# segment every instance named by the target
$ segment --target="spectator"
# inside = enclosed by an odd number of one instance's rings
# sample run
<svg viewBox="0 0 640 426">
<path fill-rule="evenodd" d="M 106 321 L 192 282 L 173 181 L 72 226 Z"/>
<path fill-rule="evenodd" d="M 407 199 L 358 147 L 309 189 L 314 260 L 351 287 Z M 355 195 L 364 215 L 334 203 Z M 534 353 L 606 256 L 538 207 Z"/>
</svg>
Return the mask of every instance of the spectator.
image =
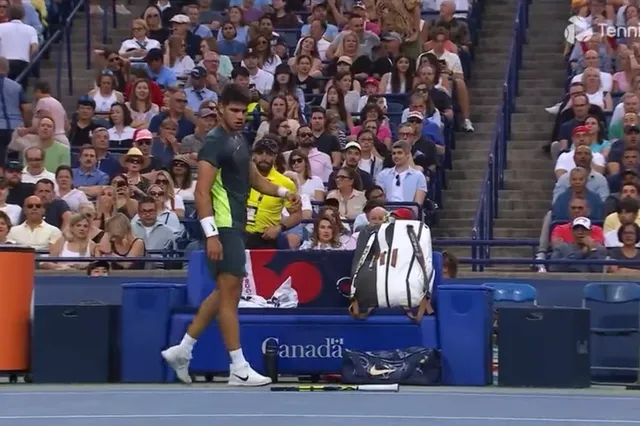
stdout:
<svg viewBox="0 0 640 426">
<path fill-rule="evenodd" d="M 567 214 L 569 211 L 569 203 L 572 198 L 577 197 L 585 199 L 589 208 L 590 214 L 586 216 L 593 220 L 599 221 L 604 217 L 603 212 L 603 202 L 598 195 L 590 191 L 586 188 L 587 178 L 587 170 L 580 167 L 576 167 L 570 173 L 570 188 L 560 195 L 553 201 L 552 210 L 552 220 L 557 221 L 565 221 L 569 220 Z"/>
<path fill-rule="evenodd" d="M 24 154 L 26 165 L 22 173 L 22 182 L 35 184 L 40 180 L 44 178 L 52 181 L 55 180 L 55 174 L 45 169 L 45 162 L 46 158 L 44 150 L 41 148 L 36 146 L 25 149 Z"/>
<path fill-rule="evenodd" d="M 624 152 L 629 148 L 635 149 L 636 151 L 640 150 L 639 140 L 640 134 L 640 126 L 634 125 L 625 127 L 624 132 L 624 136 L 622 140 L 619 140 L 613 143 L 608 158 L 607 169 L 608 175 L 617 175 L 620 171 L 620 164 L 624 156 Z"/>
<path fill-rule="evenodd" d="M 16 226 L 12 226 L 7 237 L 7 239 L 20 245 L 29 246 L 37 250 L 49 250 L 52 245 L 62 236 L 60 229 L 44 221 L 45 208 L 43 203 L 39 197 L 35 196 L 29 196 L 25 201 L 23 209 L 25 220 L 22 224 Z"/>
<path fill-rule="evenodd" d="M 95 129 L 91 135 L 92 142 L 92 146 L 96 152 L 98 169 L 111 177 L 115 175 L 121 171 L 121 167 L 117 156 L 108 151 L 109 145 L 109 134 L 107 129 L 103 127 L 100 127 Z"/>
<path fill-rule="evenodd" d="M 223 55 L 227 56 L 236 61 L 242 61 L 243 52 L 247 49 L 246 43 L 239 40 L 241 37 L 233 23 L 229 22 L 224 22 L 219 33 L 218 46 L 219 52 Z"/>
<path fill-rule="evenodd" d="M 6 151 L 13 133 L 17 129 L 25 129 L 29 127 L 32 113 L 31 104 L 27 101 L 24 91 L 21 86 L 9 77 L 9 61 L 4 57 L 0 57 L 0 81 L 2 85 L 0 101 L 0 105 L 3 113 L 0 122 L 0 166 L 3 166 L 6 156 Z"/>
<path fill-rule="evenodd" d="M 574 160 L 575 166 L 584 168 L 588 173 L 588 177 L 586 187 L 589 191 L 596 193 L 604 202 L 609 194 L 609 189 L 607 181 L 601 173 L 591 169 L 592 161 L 592 155 L 591 150 L 586 147 L 579 147 L 574 152 Z M 565 173 L 559 177 L 555 185 L 553 193 L 553 201 L 562 193 L 570 188 L 570 173 Z"/>
<path fill-rule="evenodd" d="M 251 249 L 277 249 L 277 240 L 281 233 L 298 225 L 301 221 L 303 215 L 300 211 L 292 212 L 289 202 L 282 199 L 261 194 L 252 188 L 247 203 L 246 248 Z M 273 136 L 269 135 L 253 145 L 253 160 L 259 173 L 274 184 L 284 187 L 291 192 L 295 191 L 295 184 L 288 178 L 277 171 L 274 166 L 279 147 Z M 287 208 L 290 214 L 287 218 L 282 218 L 282 208 Z"/>
<path fill-rule="evenodd" d="M 7 239 L 10 232 L 12 225 L 11 219 L 9 217 L 4 211 L 0 210 L 0 245 L 11 244 L 15 243 Z"/>
<path fill-rule="evenodd" d="M 311 128 L 315 142 L 314 144 L 320 152 L 322 152 L 330 156 L 334 167 L 338 167 L 342 162 L 342 155 L 340 143 L 337 137 L 329 134 L 326 130 L 325 122 L 326 118 L 326 111 L 321 107 L 313 107 L 311 110 Z"/>
<path fill-rule="evenodd" d="M 317 217 L 314 222 L 313 231 L 309 240 L 305 241 L 300 248 L 302 250 L 329 250 L 344 249 L 340 240 L 340 233 L 336 223 L 327 217 Z"/>
<path fill-rule="evenodd" d="M 122 92 L 123 90 L 126 98 L 128 92 L 126 91 L 127 85 L 127 70 L 129 74 L 129 80 L 133 81 L 141 76 L 146 77 L 146 71 L 136 63 L 131 66 L 130 62 L 119 55 L 117 51 L 107 48 L 106 49 L 93 51 L 98 55 L 98 61 L 102 63 L 102 68 L 106 71 L 110 71 L 114 76 L 116 80 L 115 90 Z"/>
<path fill-rule="evenodd" d="M 111 106 L 116 103 L 124 103 L 124 98 L 122 94 L 116 90 L 117 85 L 117 81 L 113 73 L 109 70 L 103 70 L 96 79 L 96 88 L 89 91 L 88 96 L 92 98 L 96 105 L 95 114 L 101 118 L 108 119 L 111 112 Z"/>
<path fill-rule="evenodd" d="M 606 159 L 610 151 L 612 143 L 604 138 L 606 130 L 606 123 L 599 123 L 598 117 L 591 115 L 585 120 L 585 125 L 588 130 L 589 148 L 595 153 L 599 153 Z"/>
<path fill-rule="evenodd" d="M 638 179 L 638 175 L 640 168 L 640 153 L 637 148 L 629 146 L 624 149 L 624 152 L 622 157 L 621 168 L 624 172 L 613 175 L 609 175 L 607 180 L 608 180 L 610 191 L 615 192 L 619 192 L 623 184 L 627 182 L 636 182 Z"/>
<path fill-rule="evenodd" d="M 96 105 L 94 100 L 87 95 L 83 95 L 78 100 L 76 106 L 76 113 L 72 123 L 68 138 L 69 142 L 72 147 L 79 147 L 85 145 L 91 144 L 91 134 L 97 129 L 108 125 L 105 120 L 97 119 L 95 117 L 95 111 Z"/>
<path fill-rule="evenodd" d="M 358 216 L 354 222 L 354 232 L 349 243 L 345 248 L 348 250 L 354 250 L 356 247 L 359 235 L 365 228 L 370 227 L 372 228 L 380 225 L 386 221 L 388 217 L 388 212 L 383 205 L 375 201 L 367 201 L 362 214 Z M 365 220 L 358 221 L 359 216 L 363 216 Z"/>
<path fill-rule="evenodd" d="M 95 207 L 93 203 L 89 202 L 81 205 L 79 209 L 79 213 L 87 217 L 90 223 L 89 234 L 90 240 L 97 244 L 98 244 L 103 236 L 104 232 L 99 225 L 103 224 L 100 224 L 97 218 L 97 212 Z"/>
<path fill-rule="evenodd" d="M 229 57 L 225 55 L 222 55 L 214 51 L 208 51 L 203 53 L 203 59 L 199 65 L 200 66 L 204 67 L 207 72 L 206 81 L 207 88 L 212 90 L 217 93 L 221 93 L 222 89 L 230 82 L 229 78 L 231 75 L 233 68 Z"/>
<path fill-rule="evenodd" d="M 183 8 L 190 21 L 190 31 L 197 36 L 201 37 L 201 39 L 208 39 L 213 37 L 211 29 L 208 25 L 202 25 L 200 17 L 200 6 L 196 4 L 187 5 Z M 207 24 L 211 23 L 210 19 Z M 210 7 L 206 10 L 209 11 Z"/>
<path fill-rule="evenodd" d="M 573 243 L 561 243 L 554 247 L 551 259 L 558 260 L 604 260 L 606 257 L 606 250 L 603 245 L 595 241 L 592 235 L 592 228 L 591 221 L 585 217 L 577 217 L 572 223 Z M 553 265 L 553 271 L 562 272 L 602 272 L 602 266 L 582 263 L 569 264 Z"/>
<path fill-rule="evenodd" d="M 436 149 L 442 145 L 437 145 L 430 140 L 422 136 L 418 133 L 414 124 L 408 123 L 402 123 L 398 129 L 398 139 L 407 143 L 411 146 L 411 151 L 414 164 L 422 169 L 423 172 L 427 177 L 429 173 L 435 173 L 439 161 L 438 156 L 438 149 Z M 444 150 L 442 150 L 442 154 L 444 154 Z"/>
<path fill-rule="evenodd" d="M 9 189 L 7 184 L 5 180 L 0 180 L 0 210 L 8 219 L 7 221 L 9 225 L 18 225 L 20 222 L 20 218 L 22 210 L 20 206 L 15 204 L 7 204 L 7 198 L 9 194 Z"/>
<path fill-rule="evenodd" d="M 360 178 L 355 167 L 342 167 L 335 176 L 337 188 L 331 191 L 327 194 L 327 199 L 337 199 L 339 203 L 338 209 L 340 216 L 351 220 L 355 219 L 362 211 L 366 202 L 364 192 L 355 189 L 359 183 L 361 186 Z"/>
<path fill-rule="evenodd" d="M 312 33 L 317 33 L 317 40 L 325 40 L 327 44 L 327 47 L 339 32 L 339 30 L 337 26 L 327 22 L 327 3 L 312 3 L 311 14 L 308 19 L 309 23 L 302 26 L 301 31 L 301 37 L 311 36 L 313 37 Z"/>
<path fill-rule="evenodd" d="M 301 125 L 300 122 L 288 116 L 290 108 L 288 104 L 286 96 L 278 95 L 272 98 L 268 107 L 267 110 L 266 120 L 261 122 L 256 133 L 255 141 L 259 140 L 268 133 L 272 122 L 277 119 L 285 120 L 289 127 L 292 135 L 296 134 Z M 291 137 L 295 141 L 295 136 Z"/>
<path fill-rule="evenodd" d="M 91 240 L 89 232 L 91 225 L 90 221 L 84 214 L 76 213 L 70 217 L 68 230 L 59 237 L 51 246 L 49 255 L 52 257 L 73 258 L 74 260 L 78 258 L 82 259 L 91 257 L 95 250 L 96 244 Z M 87 262 L 46 262 L 41 265 L 44 269 L 62 270 L 83 270 L 87 268 Z"/>
<path fill-rule="evenodd" d="M 442 252 L 443 260 L 443 277 L 446 278 L 453 278 L 453 279 L 457 278 L 458 272 L 458 259 L 454 254 L 444 251 Z"/>
<path fill-rule="evenodd" d="M 612 213 L 616 212 L 620 199 L 627 197 L 631 197 L 637 199 L 639 198 L 640 190 L 638 183 L 639 181 L 638 176 L 638 172 L 634 170 L 627 170 L 622 175 L 623 182 L 621 186 L 621 191 L 616 193 L 611 193 L 609 197 L 606 199 L 604 209 L 604 217 L 605 217 Z"/>
<path fill-rule="evenodd" d="M 187 98 L 187 106 L 193 110 L 198 111 L 202 103 L 206 101 L 212 101 L 217 103 L 218 97 L 216 93 L 206 87 L 208 74 L 205 68 L 199 66 L 192 69 L 190 73 L 191 78 L 190 80 L 191 86 L 185 89 L 185 93 Z"/>
<path fill-rule="evenodd" d="M 291 180 L 296 185 L 296 192 L 300 195 L 301 201 L 301 212 L 302 220 L 312 220 L 313 208 L 309 195 L 300 192 L 301 188 L 301 177 L 295 171 L 285 171 L 283 174 Z M 304 238 L 304 228 L 302 224 L 299 224 L 283 232 L 282 235 L 286 240 L 286 247 L 292 249 L 296 249 L 300 247 Z M 289 213 L 286 208 L 283 208 L 282 215 L 283 220 L 289 216 Z"/>
<path fill-rule="evenodd" d="M 95 261 L 90 263 L 87 269 L 87 275 L 94 277 L 105 277 L 109 276 L 110 266 L 108 262 L 98 260 L 100 261 Z"/>
<path fill-rule="evenodd" d="M 12 80 L 16 80 L 28 67 L 32 57 L 36 55 L 39 47 L 39 37 L 35 28 L 23 22 L 25 17 L 25 10 L 22 4 L 10 4 L 8 12 L 10 22 L 6 22 L 5 25 L 0 26 L 0 51 L 9 62 L 9 69 L 7 77 Z M 24 75 L 21 85 L 26 89 L 28 82 L 28 75 Z"/>
<path fill-rule="evenodd" d="M 186 79 L 195 66 L 193 59 L 187 54 L 186 47 L 187 47 L 184 38 L 178 35 L 171 35 L 165 45 L 164 62 L 165 66 L 174 72 L 178 79 Z"/>
<path fill-rule="evenodd" d="M 608 230 L 605 235 L 605 248 L 622 247 L 623 243 L 619 238 L 618 232 L 620 228 L 626 225 L 635 223 L 638 219 L 638 210 L 640 207 L 637 198 L 627 197 L 629 198 L 624 198 L 619 202 L 616 213 L 618 222 L 621 223 L 619 227 Z M 612 227 L 613 214 L 606 219 L 612 218 L 609 222 L 609 226 Z"/>
<path fill-rule="evenodd" d="M 176 36 L 180 37 L 185 45 L 185 54 L 191 57 L 195 57 L 199 54 L 202 38 L 199 36 L 189 31 L 190 24 L 190 20 L 185 14 L 177 14 L 170 19 L 172 26 L 172 36 Z M 167 51 L 169 47 L 165 41 L 164 50 Z"/>
<path fill-rule="evenodd" d="M 165 194 L 166 201 L 165 204 L 165 208 L 176 213 L 179 218 L 183 218 L 185 214 L 185 207 L 183 198 L 179 195 L 176 195 L 173 180 L 168 172 L 164 170 L 158 171 L 154 184 L 161 186 Z"/>
<path fill-rule="evenodd" d="M 248 28 L 246 25 L 242 15 L 242 9 L 239 7 L 233 6 L 229 8 L 227 16 L 228 16 L 228 21 L 224 22 L 221 26 L 222 31 L 219 31 L 217 37 L 218 42 L 222 41 L 224 28 L 227 23 L 230 23 L 234 28 L 236 35 L 234 40 L 242 44 L 246 45 L 249 41 L 248 32 Z"/>
<path fill-rule="evenodd" d="M 407 142 L 396 142 L 392 148 L 392 160 L 395 167 L 383 170 L 378 176 L 376 183 L 381 187 L 386 195 L 388 201 L 393 202 L 414 202 L 421 206 L 425 199 L 427 191 L 426 180 L 424 174 L 411 166 L 411 148 Z"/>
<path fill-rule="evenodd" d="M 552 159 L 557 159 L 561 152 L 571 147 L 570 141 L 574 128 L 578 126 L 582 126 L 590 113 L 590 106 L 588 97 L 583 91 L 578 93 L 571 98 L 571 109 L 573 113 L 573 118 L 562 122 L 558 134 L 558 143 L 554 142 L 551 146 Z M 581 86 L 581 90 L 583 90 L 583 86 Z"/>
<path fill-rule="evenodd" d="M 34 194 L 39 197 L 45 209 L 44 220 L 50 224 L 61 230 L 66 230 L 72 213 L 71 212 L 69 207 L 64 200 L 56 198 L 57 189 L 54 191 L 54 182 L 45 178 L 39 180 L 36 184 Z"/>
<path fill-rule="evenodd" d="M 241 66 L 246 68 L 249 73 L 249 88 L 254 88 L 261 96 L 265 96 L 270 92 L 274 82 L 274 78 L 273 74 L 263 69 L 259 66 L 260 60 L 260 53 L 254 48 L 248 48 L 244 54 L 244 59 L 241 64 Z M 274 72 L 277 64 L 272 67 Z"/>
<path fill-rule="evenodd" d="M 297 143 L 298 149 L 308 157 L 311 168 L 311 175 L 320 177 L 324 182 L 328 181 L 330 175 L 332 171 L 331 157 L 325 153 L 318 150 L 314 136 L 309 126 L 304 125 L 299 128 L 297 133 L 298 139 Z M 285 152 L 285 158 L 289 158 L 290 152 Z"/>
<path fill-rule="evenodd" d="M 354 221 L 353 226 L 354 231 L 359 231 L 363 228 L 368 224 L 368 220 L 365 209 L 366 210 L 368 204 L 369 206 L 369 210 L 376 206 L 384 207 L 385 199 L 385 195 L 381 187 L 375 185 L 365 192 L 365 198 L 367 201 L 363 210 L 363 213 L 357 216 Z"/>
<path fill-rule="evenodd" d="M 609 136 L 612 140 L 617 132 L 619 138 L 620 136 L 621 124 L 625 115 L 631 113 L 637 115 L 640 111 L 640 99 L 637 93 L 632 92 L 628 92 L 623 95 L 622 100 L 614 109 L 610 122 L 610 131 Z"/>
<path fill-rule="evenodd" d="M 612 75 L 608 72 L 600 71 L 600 60 L 598 52 L 594 50 L 590 50 L 585 53 L 584 58 L 585 64 L 587 68 L 592 68 L 599 71 L 600 85 L 605 92 L 620 91 L 612 89 L 614 84 Z M 574 76 L 571 81 L 572 83 L 579 82 L 584 84 L 584 72 Z M 624 62 L 622 53 L 619 57 L 622 64 Z"/>
<path fill-rule="evenodd" d="M 119 189 L 123 192 L 121 188 L 126 188 L 126 181 L 122 178 L 118 179 L 116 176 L 114 186 L 106 186 L 102 188 L 96 202 L 96 214 L 95 221 L 100 229 L 105 230 L 106 222 L 117 212 L 117 208 L 115 192 Z M 127 206 L 125 205 L 123 211 L 128 216 Z"/>
<path fill-rule="evenodd" d="M 118 51 L 120 57 L 136 61 L 143 61 L 148 51 L 152 49 L 161 49 L 162 47 L 158 41 L 148 37 L 149 33 L 149 28 L 144 19 L 135 19 L 131 22 L 132 32 L 132 38 L 122 42 L 119 52 Z"/>
<path fill-rule="evenodd" d="M 58 189 L 57 193 L 61 200 L 64 201 L 72 212 L 78 212 L 81 204 L 89 202 L 85 193 L 73 187 L 73 172 L 70 166 L 61 165 L 56 170 L 55 176 Z"/>
<path fill-rule="evenodd" d="M 162 158 L 152 156 L 153 137 L 150 131 L 146 129 L 139 129 L 134 132 L 134 139 L 133 146 L 142 152 L 143 156 L 149 160 L 147 165 L 139 172 L 147 179 L 154 179 L 156 171 L 162 168 Z"/>
<path fill-rule="evenodd" d="M 146 250 L 163 250 L 169 248 L 173 248 L 175 243 L 173 230 L 164 223 L 158 217 L 158 209 L 155 200 L 150 197 L 144 197 L 138 205 L 138 215 L 131 221 L 131 225 L 133 236 L 143 240 Z"/>
<path fill-rule="evenodd" d="M 22 207 L 27 197 L 33 195 L 35 188 L 35 182 L 22 182 L 23 169 L 21 164 L 16 161 L 9 161 L 6 165 L 4 172 L 4 183 L 6 184 L 9 191 L 6 202 L 9 204 L 14 204 Z"/>
<path fill-rule="evenodd" d="M 149 79 L 157 83 L 162 90 L 170 87 L 175 87 L 177 84 L 177 78 L 174 71 L 164 65 L 164 55 L 161 49 L 152 49 L 147 52 L 145 59 L 147 72 Z"/>
<path fill-rule="evenodd" d="M 110 149 L 128 149 L 132 147 L 133 140 L 133 136 L 135 129 L 132 127 L 133 121 L 130 110 L 124 103 L 116 102 L 111 105 L 109 117 L 110 128 L 108 129 Z"/>
<path fill-rule="evenodd" d="M 357 171 L 359 178 L 359 182 L 355 182 L 354 188 L 359 191 L 363 191 L 371 188 L 374 184 L 373 177 L 367 172 L 358 167 L 359 165 L 361 157 L 361 146 L 356 142 L 350 142 L 345 145 L 345 147 L 343 151 L 345 160 L 342 167 L 349 167 Z M 337 188 L 335 178 L 339 171 L 340 170 L 333 172 L 329 178 L 328 185 L 328 190 L 331 191 Z"/>
<path fill-rule="evenodd" d="M 42 149 L 45 155 L 44 165 L 46 170 L 52 172 L 56 170 L 59 165 L 70 165 L 70 151 L 68 146 L 54 139 L 55 122 L 49 117 L 42 117 L 39 121 L 36 135 L 27 135 L 23 138 L 18 137 L 13 140 L 8 149 L 20 151 L 21 152 L 27 147 L 36 146 Z M 17 131 L 14 135 L 17 136 Z"/>
<path fill-rule="evenodd" d="M 166 168 L 172 161 L 174 156 L 180 152 L 181 146 L 176 137 L 178 130 L 178 123 L 174 120 L 170 118 L 167 118 L 161 123 L 158 135 L 154 139 L 151 148 L 153 158 L 157 160 L 159 168 Z"/>
<path fill-rule="evenodd" d="M 175 193 L 176 196 L 180 196 L 185 201 L 194 202 L 194 194 L 196 181 L 192 177 L 190 166 L 191 158 L 185 155 L 175 156 L 169 171 L 172 179 Z"/>
<path fill-rule="evenodd" d="M 323 201 L 325 197 L 325 190 L 323 182 L 321 178 L 313 174 L 309 158 L 301 149 L 296 149 L 290 152 L 288 160 L 289 169 L 297 173 L 298 178 L 301 183 L 299 190 L 299 194 L 308 196 L 312 201 Z"/>
<path fill-rule="evenodd" d="M 40 80 L 34 86 L 34 97 L 36 101 L 34 109 L 36 113 L 41 115 L 41 111 L 47 111 L 55 124 L 54 137 L 57 140 L 68 146 L 69 146 L 69 140 L 66 135 L 66 133 L 70 126 L 66 111 L 61 103 L 51 95 L 51 90 L 50 86 L 47 82 Z M 38 122 L 34 119 L 33 126 L 27 132 L 36 134 Z"/>
<path fill-rule="evenodd" d="M 585 69 L 583 76 L 583 85 L 585 89 L 585 93 L 589 99 L 590 104 L 599 106 L 605 111 L 612 111 L 613 107 L 612 103 L 613 103 L 610 93 L 603 90 L 601 85 L 600 72 L 597 68 L 590 67 Z"/>
<path fill-rule="evenodd" d="M 169 99 L 168 110 L 165 112 L 161 112 L 152 118 L 148 129 L 156 136 L 159 132 L 161 124 L 168 118 L 169 118 L 177 122 L 178 127 L 176 137 L 177 141 L 182 141 L 183 138 L 194 133 L 195 127 L 194 123 L 185 114 L 187 102 L 185 91 L 177 89 L 169 92 Z"/>
<path fill-rule="evenodd" d="M 179 150 L 180 154 L 185 154 L 189 158 L 190 164 L 197 165 L 197 154 L 204 144 L 204 140 L 208 132 L 212 130 L 217 125 L 217 111 L 207 106 L 199 109 L 197 123 L 193 134 L 185 137 L 181 142 Z"/>
<path fill-rule="evenodd" d="M 332 59 L 346 54 L 353 59 L 361 56 L 369 58 L 373 58 L 373 49 L 380 45 L 380 38 L 373 32 L 365 29 L 364 20 L 361 16 L 353 14 L 349 17 L 348 25 L 348 29 L 341 32 L 337 35 L 328 48 L 326 54 L 327 59 Z M 352 35 L 356 37 L 356 45 L 358 49 L 350 54 L 346 53 L 351 51 L 348 45 L 349 41 L 343 42 L 344 37 L 351 37 Z M 345 48 L 348 52 L 344 52 Z"/>
<path fill-rule="evenodd" d="M 629 126 L 639 126 L 640 122 L 637 112 L 628 112 L 623 114 L 622 120 L 615 123 L 613 123 L 609 126 L 609 130 L 608 137 L 614 142 L 623 138 L 624 136 L 624 128 L 627 128 Z"/>
<path fill-rule="evenodd" d="M 121 166 L 125 169 L 125 175 L 133 198 L 138 199 L 145 196 L 149 186 L 149 180 L 141 175 L 141 171 L 150 165 L 150 159 L 142 154 L 139 148 L 132 148 L 128 150 L 127 154 L 120 157 Z"/>
<path fill-rule="evenodd" d="M 148 127 L 153 117 L 159 113 L 159 106 L 152 102 L 150 83 L 148 79 L 144 78 L 135 80 L 132 86 L 129 99 L 126 105 L 131 115 L 133 121 L 131 125 L 135 129 Z"/>
<path fill-rule="evenodd" d="M 123 213 L 117 213 L 107 221 L 104 236 L 96 248 L 96 256 L 101 257 L 115 257 L 124 259 L 131 258 L 144 257 L 146 250 L 143 239 L 133 237 L 130 221 Z M 144 262 L 140 261 L 118 261 L 111 264 L 111 268 L 115 270 L 130 269 L 144 269 Z"/>
<path fill-rule="evenodd" d="M 322 76 L 322 61 L 319 54 L 316 41 L 311 37 L 303 37 L 298 43 L 293 56 L 287 61 L 290 68 L 294 73 L 299 74 L 298 64 L 304 56 L 306 62 L 303 64 L 305 69 L 302 74 L 306 77 L 311 76 L 310 82 L 313 86 L 308 88 L 309 92 L 312 88 L 317 87 L 316 80 L 312 77 L 318 77 Z M 305 91 L 305 88 L 300 88 L 304 91 Z"/>
<path fill-rule="evenodd" d="M 621 242 L 619 248 L 618 246 L 611 249 L 609 253 L 612 259 L 624 261 L 636 261 L 640 260 L 640 252 L 637 247 L 640 242 L 640 228 L 637 224 L 632 222 L 633 223 L 627 223 L 621 226 L 616 233 L 616 239 Z M 609 272 L 629 275 L 637 275 L 640 269 L 638 266 L 623 266 L 611 265 L 609 268 Z"/>
</svg>

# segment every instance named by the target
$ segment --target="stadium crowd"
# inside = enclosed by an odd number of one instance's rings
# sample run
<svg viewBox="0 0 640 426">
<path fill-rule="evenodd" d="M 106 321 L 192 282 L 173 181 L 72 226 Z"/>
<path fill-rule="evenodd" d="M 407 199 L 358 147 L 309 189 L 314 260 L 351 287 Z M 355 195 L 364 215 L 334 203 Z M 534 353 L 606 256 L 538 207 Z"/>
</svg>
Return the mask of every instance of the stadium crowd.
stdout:
<svg viewBox="0 0 640 426">
<path fill-rule="evenodd" d="M 572 5 L 575 16 L 579 18 L 576 25 L 576 42 L 572 45 L 568 44 L 565 53 L 568 59 L 567 95 L 557 104 L 546 109 L 556 117 L 551 144 L 546 147 L 555 162 L 556 183 L 553 192 L 553 206 L 544 219 L 540 237 L 539 259 L 549 255 L 554 259 L 595 259 L 640 260 L 640 221 L 639 208 L 640 178 L 639 146 L 640 66 L 636 58 L 640 57 L 639 10 L 638 1 L 575 0 Z M 604 267 L 584 264 L 554 266 L 554 270 L 570 272 L 602 272 Z M 625 267 L 611 266 L 604 269 L 613 273 L 638 274 L 640 267 Z M 540 266 L 539 271 L 544 272 L 546 267 Z"/>
<path fill-rule="evenodd" d="M 303 211 L 290 212 L 285 201 L 252 191 L 247 202 L 246 248 L 352 249 L 360 229 L 393 217 L 423 219 L 434 206 L 454 123 L 463 131 L 473 132 L 465 74 L 469 73 L 472 45 L 468 23 L 455 13 L 471 9 L 465 0 L 407 1 L 272 0 L 152 2 L 131 25 L 131 37 L 117 46 L 94 51 L 100 65 L 94 85 L 78 98 L 75 111 L 66 111 L 43 79 L 33 83 L 33 100 L 27 98 L 28 80 L 14 82 L 38 48 L 43 32 L 25 18 L 37 2 L 9 1 L 6 23 L 0 23 L 0 34 L 7 24 L 38 36 L 14 41 L 12 47 L 0 38 L 1 114 L 0 243 L 26 244 L 53 257 L 69 258 L 68 262 L 41 262 L 39 267 L 58 270 L 87 269 L 81 259 L 94 256 L 122 257 L 123 262 L 92 264 L 89 273 L 102 273 L 104 269 L 140 269 L 151 266 L 125 259 L 149 256 L 165 257 L 178 250 L 190 251 L 201 245 L 193 204 L 197 158 L 208 131 L 217 125 L 218 95 L 228 83 L 243 86 L 251 93 L 245 135 L 258 170 L 272 182 L 302 194 Z M 105 12 L 94 2 L 89 11 L 96 16 Z M 119 2 L 116 12 L 123 15 L 131 12 Z M 157 266 L 174 267 L 170 262 L 159 262 Z"/>
</svg>

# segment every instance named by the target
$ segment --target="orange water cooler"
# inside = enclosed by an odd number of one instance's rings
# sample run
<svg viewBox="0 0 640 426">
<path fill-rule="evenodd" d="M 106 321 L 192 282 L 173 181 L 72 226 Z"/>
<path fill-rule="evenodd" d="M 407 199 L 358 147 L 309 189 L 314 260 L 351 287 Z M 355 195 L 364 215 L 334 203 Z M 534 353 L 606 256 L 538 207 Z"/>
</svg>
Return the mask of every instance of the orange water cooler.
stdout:
<svg viewBox="0 0 640 426">
<path fill-rule="evenodd" d="M 29 370 L 30 350 L 30 324 L 32 297 L 34 285 L 35 267 L 35 250 L 29 247 L 9 245 L 0 245 L 0 372 L 17 372 Z"/>
</svg>

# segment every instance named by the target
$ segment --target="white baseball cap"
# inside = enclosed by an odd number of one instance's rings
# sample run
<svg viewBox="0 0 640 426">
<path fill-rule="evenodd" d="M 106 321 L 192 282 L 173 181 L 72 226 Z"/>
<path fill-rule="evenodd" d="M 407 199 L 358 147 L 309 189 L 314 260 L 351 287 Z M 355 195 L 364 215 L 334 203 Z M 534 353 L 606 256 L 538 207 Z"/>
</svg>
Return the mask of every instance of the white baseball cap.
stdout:
<svg viewBox="0 0 640 426">
<path fill-rule="evenodd" d="M 588 230 L 591 230 L 591 220 L 586 217 L 578 217 L 572 221 L 572 228 L 578 227 L 579 226 L 583 227 Z"/>
</svg>

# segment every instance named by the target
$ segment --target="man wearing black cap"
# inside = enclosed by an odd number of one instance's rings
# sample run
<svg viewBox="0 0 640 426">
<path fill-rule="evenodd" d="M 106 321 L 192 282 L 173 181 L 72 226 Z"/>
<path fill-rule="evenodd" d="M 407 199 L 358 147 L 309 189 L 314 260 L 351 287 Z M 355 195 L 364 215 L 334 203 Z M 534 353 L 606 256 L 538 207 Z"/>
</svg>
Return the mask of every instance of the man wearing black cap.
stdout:
<svg viewBox="0 0 640 426">
<path fill-rule="evenodd" d="M 231 83 L 221 93 L 218 109 L 219 125 L 208 134 L 198 157 L 198 179 L 195 192 L 196 209 L 206 241 L 205 250 L 211 274 L 215 280 L 216 288 L 203 302 L 180 344 L 163 351 L 162 356 L 174 370 L 179 380 L 190 384 L 189 367 L 194 345 L 213 319 L 217 319 L 223 340 L 231 358 L 229 385 L 240 386 L 262 386 L 271 383 L 270 378 L 261 375 L 252 369 L 244 357 L 240 344 L 238 317 L 238 305 L 241 295 L 242 281 L 246 273 L 245 266 L 246 258 L 243 234 L 248 223 L 255 219 L 255 211 L 248 210 L 246 202 L 252 187 L 266 200 L 277 197 L 286 199 L 293 212 L 300 211 L 300 197 L 294 192 L 271 182 L 263 177 L 252 161 L 248 146 L 241 133 L 244 128 L 246 111 L 250 100 L 247 90 Z"/>
<path fill-rule="evenodd" d="M 244 60 L 244 65 L 249 72 L 249 88 L 254 88 L 263 96 L 270 92 L 274 81 L 274 76 L 270 73 L 263 70 L 259 67 L 259 53 L 254 48 L 249 48 L 245 51 Z"/>
<path fill-rule="evenodd" d="M 190 73 L 190 80 L 191 86 L 184 89 L 187 100 L 187 106 L 194 111 L 198 110 L 203 101 L 212 101 L 217 102 L 218 97 L 216 93 L 206 87 L 207 81 L 207 73 L 206 69 L 200 66 L 195 66 Z"/>
<path fill-rule="evenodd" d="M 175 72 L 171 69 L 165 66 L 164 65 L 164 55 L 161 49 L 152 49 L 147 52 L 147 54 L 145 58 L 147 73 L 150 79 L 158 84 L 161 88 L 174 87 L 177 85 L 177 78 Z"/>
<path fill-rule="evenodd" d="M 4 179 L 9 189 L 9 193 L 6 202 L 8 204 L 13 204 L 21 206 L 24 205 L 24 201 L 30 196 L 34 194 L 35 188 L 35 184 L 31 183 L 22 183 L 22 170 L 23 168 L 20 162 L 16 161 L 9 161 L 6 165 L 4 171 Z"/>
</svg>

